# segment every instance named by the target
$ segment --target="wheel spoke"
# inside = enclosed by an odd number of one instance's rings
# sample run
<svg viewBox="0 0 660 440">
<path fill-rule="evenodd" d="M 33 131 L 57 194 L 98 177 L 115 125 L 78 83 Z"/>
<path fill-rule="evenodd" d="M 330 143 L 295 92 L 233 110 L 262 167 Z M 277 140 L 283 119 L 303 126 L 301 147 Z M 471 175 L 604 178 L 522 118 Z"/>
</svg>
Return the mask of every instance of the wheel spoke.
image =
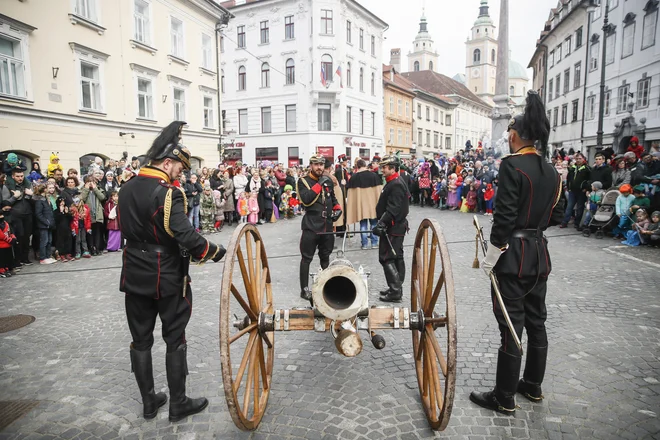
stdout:
<svg viewBox="0 0 660 440">
<path fill-rule="evenodd" d="M 424 346 L 425 332 L 422 332 L 419 341 L 419 349 L 418 351 L 416 360 L 419 361 L 422 359 L 422 355 L 424 351 Z"/>
<path fill-rule="evenodd" d="M 260 307 L 264 303 L 263 300 L 264 292 L 266 289 L 266 283 L 268 271 L 268 267 L 263 267 L 262 271 L 261 272 L 259 290 L 259 297 L 258 299 Z M 267 307 L 271 304 L 266 304 L 266 308 Z"/>
<path fill-rule="evenodd" d="M 233 295 L 250 318 L 251 320 L 256 322 L 258 319 L 256 315 L 245 301 L 243 297 L 242 297 L 233 283 L 232 283 L 230 288 Z"/>
<path fill-rule="evenodd" d="M 424 305 L 423 309 L 427 309 L 429 304 L 431 303 L 431 289 L 433 285 L 433 280 L 435 272 L 436 250 L 437 242 L 435 234 L 432 239 L 431 250 L 428 269 L 425 280 L 426 280 L 426 288 L 424 293 L 426 301 Z"/>
<path fill-rule="evenodd" d="M 229 344 L 231 344 L 242 337 L 245 334 L 253 330 L 257 327 L 257 322 L 253 322 L 246 327 L 230 337 L 229 342 Z"/>
<path fill-rule="evenodd" d="M 423 274 L 424 270 L 423 265 L 420 270 L 420 265 L 422 262 L 421 251 L 418 249 L 415 250 L 417 264 L 416 282 L 418 283 L 418 287 L 419 301 L 418 307 L 423 307 L 424 303 L 424 292 L 425 290 Z"/>
<path fill-rule="evenodd" d="M 427 324 L 426 331 L 425 333 L 430 332 L 432 333 L 428 337 L 431 345 L 437 357 L 440 364 L 440 367 L 444 376 L 447 377 L 447 364 L 443 354 L 440 346 L 437 340 L 431 324 Z"/>
<path fill-rule="evenodd" d="M 244 373 L 249 359 L 249 354 L 257 336 L 256 332 L 251 333 L 243 355 L 240 366 L 233 384 L 233 389 L 235 395 L 240 387 L 242 379 Z"/>
<path fill-rule="evenodd" d="M 427 227 L 424 231 L 423 240 L 423 267 L 422 278 L 424 283 L 422 287 L 426 295 L 426 283 L 428 278 L 429 266 L 429 260 L 428 237 L 428 233 L 429 229 Z"/>
<path fill-rule="evenodd" d="M 256 295 L 256 285 L 254 284 L 255 280 L 254 265 L 252 244 L 251 235 L 248 230 L 245 235 L 247 258 L 247 266 L 249 275 L 249 279 L 247 282 L 250 286 L 250 293 L 249 297 L 250 301 L 250 304 L 254 311 L 258 310 L 255 303 Z"/>
<path fill-rule="evenodd" d="M 436 303 L 442 288 L 445 282 L 445 274 L 443 269 L 440 275 L 436 284 L 432 297 L 429 301 L 424 309 L 424 315 L 430 317 L 431 317 Z"/>
<path fill-rule="evenodd" d="M 256 254 L 254 262 L 254 273 L 255 277 L 253 281 L 254 285 L 255 298 L 255 302 L 258 308 L 257 311 L 261 308 L 263 292 L 260 290 L 261 284 L 261 248 L 260 244 L 257 240 L 255 243 L 256 250 Z"/>
<path fill-rule="evenodd" d="M 437 376 L 437 367 L 436 358 L 432 356 L 429 356 L 429 359 L 431 366 L 433 381 L 434 393 L 436 400 L 437 406 L 438 410 L 442 410 L 443 404 L 442 397 L 442 393 L 438 377 Z M 431 352 L 434 350 L 431 347 L 431 341 L 435 338 L 431 337 L 427 338 L 428 351 Z"/>
<path fill-rule="evenodd" d="M 429 412 L 432 420 L 437 420 L 436 406 L 435 369 L 432 368 L 433 365 L 431 352 L 427 346 L 426 350 L 425 362 L 424 375 L 427 379 L 429 398 Z M 424 342 L 428 347 L 428 340 Z"/>
<path fill-rule="evenodd" d="M 262 382 L 264 386 L 264 390 L 268 390 L 269 388 L 268 378 L 266 366 L 265 361 L 265 354 L 263 348 L 263 346 L 260 342 L 260 349 L 259 362 L 262 378 Z"/>
<path fill-rule="evenodd" d="M 260 357 L 260 352 L 259 348 L 261 345 L 260 341 L 259 344 L 254 352 L 252 362 L 253 367 L 254 385 L 253 397 L 254 401 L 253 408 L 253 418 L 257 416 L 260 412 L 260 408 L 259 403 L 260 403 L 259 382 L 260 382 L 259 377 L 260 377 L 259 372 L 260 367 L 258 358 Z"/>
<path fill-rule="evenodd" d="M 251 309 L 253 308 L 252 293 L 251 277 L 248 272 L 245 261 L 240 244 L 238 245 L 237 251 L 237 255 L 240 268 L 243 280 L 243 282 Z"/>
<path fill-rule="evenodd" d="M 253 356 L 252 351 L 254 350 L 250 350 L 249 359 L 247 369 L 247 376 L 246 385 L 243 402 L 243 415 L 247 418 L 250 398 L 251 394 L 252 386 L 254 379 Z"/>
</svg>

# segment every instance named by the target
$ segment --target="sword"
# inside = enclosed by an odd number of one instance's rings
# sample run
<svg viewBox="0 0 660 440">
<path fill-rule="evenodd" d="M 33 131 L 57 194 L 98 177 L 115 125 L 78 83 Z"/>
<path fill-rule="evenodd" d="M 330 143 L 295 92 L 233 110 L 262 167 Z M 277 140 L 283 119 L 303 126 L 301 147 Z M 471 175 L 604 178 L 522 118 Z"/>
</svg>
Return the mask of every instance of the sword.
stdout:
<svg viewBox="0 0 660 440">
<path fill-rule="evenodd" d="M 495 273 L 492 270 L 489 275 L 492 286 L 508 327 L 521 354 L 523 353 L 521 343 L 513 326 L 503 300 Z M 476 214 L 473 218 L 473 223 L 477 231 L 477 236 L 482 248 L 485 257 L 487 250 L 487 243 L 483 234 L 483 229 L 480 225 Z"/>
</svg>

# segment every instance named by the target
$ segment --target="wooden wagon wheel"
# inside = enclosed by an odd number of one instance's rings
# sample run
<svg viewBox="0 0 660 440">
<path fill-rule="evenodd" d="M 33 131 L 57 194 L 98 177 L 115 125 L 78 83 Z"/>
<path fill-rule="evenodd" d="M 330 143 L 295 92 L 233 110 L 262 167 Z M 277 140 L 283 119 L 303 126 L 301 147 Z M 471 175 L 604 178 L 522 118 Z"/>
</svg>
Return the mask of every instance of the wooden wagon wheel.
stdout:
<svg viewBox="0 0 660 440">
<path fill-rule="evenodd" d="M 261 312 L 273 314 L 271 278 L 264 244 L 256 227 L 248 223 L 236 228 L 231 238 L 225 258 L 222 282 L 219 337 L 222 372 L 225 395 L 229 411 L 236 426 L 243 430 L 253 430 L 257 428 L 265 411 L 270 391 L 274 353 L 274 332 L 260 333 L 258 320 Z M 232 365 L 232 353 L 235 357 Z"/>
<path fill-rule="evenodd" d="M 423 327 L 412 331 L 414 356 L 417 378 L 423 406 L 430 425 L 434 430 L 444 430 L 449 422 L 453 405 L 456 373 L 456 356 L 457 336 L 453 276 L 446 242 L 440 226 L 435 220 L 424 219 L 417 231 L 414 248 L 411 278 L 411 314 L 423 311 Z"/>
</svg>

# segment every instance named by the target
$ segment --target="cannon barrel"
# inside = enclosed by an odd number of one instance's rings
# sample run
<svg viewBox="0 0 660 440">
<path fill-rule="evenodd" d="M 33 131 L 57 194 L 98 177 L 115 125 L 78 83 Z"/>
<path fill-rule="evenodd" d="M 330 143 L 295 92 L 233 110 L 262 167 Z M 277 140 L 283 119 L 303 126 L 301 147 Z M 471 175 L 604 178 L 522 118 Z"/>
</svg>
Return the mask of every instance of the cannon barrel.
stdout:
<svg viewBox="0 0 660 440">
<path fill-rule="evenodd" d="M 313 301 L 318 311 L 326 317 L 335 320 L 344 320 L 351 319 L 368 306 L 368 295 L 366 279 L 366 275 L 356 271 L 350 261 L 343 259 L 335 259 L 328 267 L 319 273 L 312 288 Z"/>
</svg>

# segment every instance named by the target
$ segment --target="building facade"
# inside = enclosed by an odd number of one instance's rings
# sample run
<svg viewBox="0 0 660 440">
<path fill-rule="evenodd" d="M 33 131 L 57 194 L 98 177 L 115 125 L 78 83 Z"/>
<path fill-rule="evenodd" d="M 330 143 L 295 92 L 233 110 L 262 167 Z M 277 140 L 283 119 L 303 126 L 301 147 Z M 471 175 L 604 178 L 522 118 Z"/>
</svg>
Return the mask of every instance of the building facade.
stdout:
<svg viewBox="0 0 660 440">
<path fill-rule="evenodd" d="M 266 160 L 292 165 L 307 162 L 312 154 L 318 153 L 335 158 L 340 154 L 370 158 L 376 153 L 384 153 L 383 132 L 382 43 L 387 24 L 353 0 L 326 0 L 302 3 L 291 0 L 251 0 L 222 2 L 236 17 L 223 31 L 222 88 L 226 130 L 232 133 L 230 143 L 224 145 L 226 158 L 229 162 L 240 160 L 251 165 Z"/>
<path fill-rule="evenodd" d="M 437 71 L 438 67 L 438 54 L 434 47 L 434 42 L 429 33 L 427 20 L 423 12 L 419 24 L 419 31 L 413 42 L 413 50 L 408 53 L 408 71 L 417 71 L 426 70 Z"/>
<path fill-rule="evenodd" d="M 458 104 L 448 99 L 444 99 L 432 93 L 416 87 L 414 89 L 416 96 L 413 102 L 413 106 L 414 110 L 413 115 L 413 131 L 415 138 L 415 146 L 417 155 L 428 157 L 432 157 L 434 153 L 453 153 L 455 144 L 454 140 L 455 134 L 455 124 L 452 123 L 454 119 L 455 110 Z"/>
<path fill-rule="evenodd" d="M 383 66 L 384 119 L 386 154 L 393 154 L 399 152 L 406 155 L 410 153 L 413 146 L 413 101 L 416 95 L 412 88 L 412 84 L 398 73 L 396 71 L 393 66 Z"/>
<path fill-rule="evenodd" d="M 119 159 L 125 151 L 130 157 L 144 154 L 160 129 L 175 119 L 187 121 L 183 139 L 193 154 L 194 169 L 206 163 L 214 167 L 218 161 L 220 100 L 218 92 L 216 27 L 230 19 L 229 12 L 212 0 L 121 0 L 111 3 L 99 0 L 77 0 L 50 2 L 4 2 L 0 17 L 0 65 L 11 66 L 2 72 L 0 84 L 0 155 L 14 151 L 27 162 L 40 159 L 43 170 L 51 153 L 58 153 L 64 168 L 85 168 L 94 156 Z"/>
</svg>

